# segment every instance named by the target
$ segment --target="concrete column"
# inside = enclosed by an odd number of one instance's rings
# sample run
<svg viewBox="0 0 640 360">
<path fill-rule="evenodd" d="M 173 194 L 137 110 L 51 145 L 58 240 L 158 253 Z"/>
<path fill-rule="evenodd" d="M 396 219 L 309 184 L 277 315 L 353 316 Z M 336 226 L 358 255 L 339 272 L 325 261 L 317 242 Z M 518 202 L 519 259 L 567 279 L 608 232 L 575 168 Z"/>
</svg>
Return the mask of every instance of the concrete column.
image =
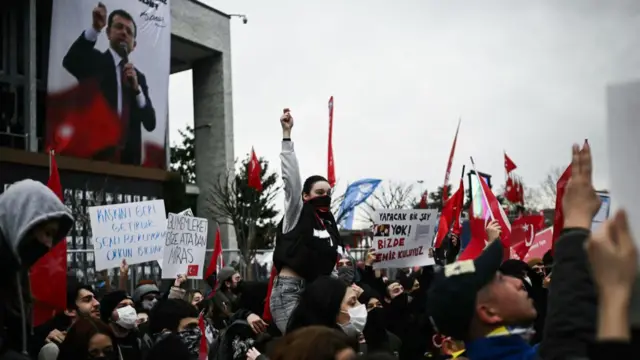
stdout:
<svg viewBox="0 0 640 360">
<path fill-rule="evenodd" d="M 27 19 L 26 25 L 27 35 L 24 40 L 28 42 L 25 48 L 27 53 L 25 57 L 27 59 L 25 93 L 25 118 L 26 122 L 25 130 L 28 135 L 26 147 L 28 151 L 37 152 L 38 148 L 37 129 L 37 86 L 36 79 L 37 75 L 36 68 L 37 63 L 36 58 L 36 49 L 37 45 L 36 36 L 36 26 L 38 26 L 36 16 L 36 0 L 29 0 L 28 4 Z"/>
<path fill-rule="evenodd" d="M 209 229 L 208 248 L 213 248 L 214 244 L 216 224 L 213 218 L 213 213 L 207 200 L 211 195 L 212 187 L 223 177 L 227 171 L 234 171 L 233 124 L 230 53 L 218 53 L 217 55 L 195 62 L 193 68 L 194 123 L 196 151 L 196 181 L 200 191 L 197 204 L 198 215 L 209 219 Z M 224 249 L 238 249 L 234 229 L 230 226 L 220 226 Z"/>
</svg>

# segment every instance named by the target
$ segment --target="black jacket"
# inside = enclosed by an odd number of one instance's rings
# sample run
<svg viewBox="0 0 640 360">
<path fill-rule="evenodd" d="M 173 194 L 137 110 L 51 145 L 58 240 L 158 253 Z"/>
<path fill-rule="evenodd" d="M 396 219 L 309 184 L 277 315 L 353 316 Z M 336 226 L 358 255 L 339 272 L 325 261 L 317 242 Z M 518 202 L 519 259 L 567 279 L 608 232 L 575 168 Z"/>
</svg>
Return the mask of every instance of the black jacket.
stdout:
<svg viewBox="0 0 640 360">
<path fill-rule="evenodd" d="M 103 95 L 110 106 L 117 112 L 117 104 L 118 90 L 114 59 L 109 51 L 101 52 L 94 48 L 95 43 L 86 39 L 83 33 L 71 46 L 63 59 L 63 67 L 80 82 L 88 80 L 97 80 Z M 123 107 L 128 106 L 129 111 L 128 124 L 125 133 L 124 147 L 120 153 L 120 162 L 124 164 L 141 165 L 141 123 L 148 132 L 154 130 L 156 125 L 156 115 L 149 94 L 146 78 L 143 73 L 136 69 L 139 86 L 146 99 L 146 105 L 143 109 L 138 107 L 136 95 L 129 87 L 125 87 L 122 95 Z M 115 153 L 116 149 L 106 149 L 93 157 L 97 160 L 111 160 Z"/>
<path fill-rule="evenodd" d="M 595 339 L 597 309 L 597 297 L 590 270 L 584 246 L 590 234 L 590 230 L 574 228 L 563 229 L 560 237 L 555 245 L 555 263 L 549 292 L 547 313 L 543 338 L 539 348 L 539 354 L 542 359 L 547 360 L 581 358 L 588 358 L 588 352 L 589 346 Z"/>
</svg>

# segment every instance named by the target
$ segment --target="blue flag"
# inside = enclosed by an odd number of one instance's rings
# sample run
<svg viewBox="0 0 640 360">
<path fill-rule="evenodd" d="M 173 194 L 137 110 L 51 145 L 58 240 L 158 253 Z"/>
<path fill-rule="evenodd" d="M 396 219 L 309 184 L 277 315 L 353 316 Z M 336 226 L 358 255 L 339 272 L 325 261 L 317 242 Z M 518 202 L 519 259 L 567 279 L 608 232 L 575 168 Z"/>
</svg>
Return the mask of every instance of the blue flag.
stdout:
<svg viewBox="0 0 640 360">
<path fill-rule="evenodd" d="M 357 206 L 367 200 L 367 199 L 376 189 L 382 180 L 377 179 L 361 179 L 349 185 L 346 190 L 343 201 L 338 212 L 338 217 L 344 229 L 352 229 L 353 225 L 355 209 Z"/>
</svg>

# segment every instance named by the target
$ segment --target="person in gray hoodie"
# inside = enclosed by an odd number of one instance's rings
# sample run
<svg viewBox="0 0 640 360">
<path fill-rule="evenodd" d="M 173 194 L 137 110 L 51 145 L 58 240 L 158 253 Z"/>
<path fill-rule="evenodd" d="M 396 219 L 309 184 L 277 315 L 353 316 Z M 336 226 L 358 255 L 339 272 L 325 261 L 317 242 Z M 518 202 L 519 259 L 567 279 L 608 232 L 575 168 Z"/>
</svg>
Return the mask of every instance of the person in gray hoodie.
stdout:
<svg viewBox="0 0 640 360">
<path fill-rule="evenodd" d="M 55 193 L 42 183 L 27 179 L 15 183 L 0 195 L 0 275 L 0 335 L 0 359 L 19 359 L 21 354 L 27 356 L 27 347 L 31 297 L 28 274 L 30 267 L 54 246 L 65 239 L 74 222 L 71 212 L 61 201 Z"/>
</svg>

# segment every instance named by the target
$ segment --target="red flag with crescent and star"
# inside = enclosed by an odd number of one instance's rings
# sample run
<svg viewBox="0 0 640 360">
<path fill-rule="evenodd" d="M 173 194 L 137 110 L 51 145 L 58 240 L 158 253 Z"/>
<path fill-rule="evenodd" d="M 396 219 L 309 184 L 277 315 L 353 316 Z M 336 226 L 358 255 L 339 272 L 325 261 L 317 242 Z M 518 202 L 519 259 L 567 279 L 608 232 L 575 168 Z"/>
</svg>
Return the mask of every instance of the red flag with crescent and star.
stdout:
<svg viewBox="0 0 640 360">
<path fill-rule="evenodd" d="M 525 215 L 516 219 L 511 225 L 511 233 L 510 242 L 511 246 L 515 251 L 519 259 L 523 260 L 526 256 L 535 238 L 536 234 L 544 228 L 544 216 L 540 215 Z"/>
</svg>

